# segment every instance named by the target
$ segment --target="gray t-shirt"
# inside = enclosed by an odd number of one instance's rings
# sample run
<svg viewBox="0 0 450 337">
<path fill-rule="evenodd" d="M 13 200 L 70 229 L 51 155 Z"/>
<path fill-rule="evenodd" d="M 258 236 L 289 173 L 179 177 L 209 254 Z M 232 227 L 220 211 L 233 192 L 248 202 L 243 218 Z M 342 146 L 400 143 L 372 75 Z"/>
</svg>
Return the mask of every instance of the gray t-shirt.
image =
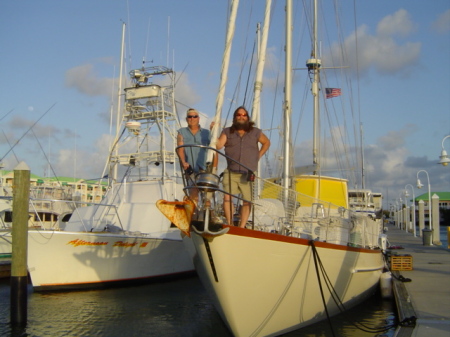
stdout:
<svg viewBox="0 0 450 337">
<path fill-rule="evenodd" d="M 241 137 L 237 131 L 233 133 L 230 132 L 229 126 L 222 131 L 226 135 L 227 139 L 225 145 L 225 154 L 249 168 L 253 171 L 257 170 L 259 158 L 259 148 L 258 139 L 260 138 L 262 131 L 258 128 L 253 128 L 248 132 L 247 132 Z M 233 172 L 238 172 L 247 173 L 247 169 L 233 161 L 228 160 L 228 168 Z"/>
</svg>

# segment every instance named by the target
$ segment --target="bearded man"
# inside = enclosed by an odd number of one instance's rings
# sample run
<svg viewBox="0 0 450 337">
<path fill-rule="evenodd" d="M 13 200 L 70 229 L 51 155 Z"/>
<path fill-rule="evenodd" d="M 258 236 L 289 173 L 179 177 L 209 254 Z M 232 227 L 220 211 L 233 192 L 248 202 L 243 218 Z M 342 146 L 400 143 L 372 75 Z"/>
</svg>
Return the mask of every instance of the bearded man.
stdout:
<svg viewBox="0 0 450 337">
<path fill-rule="evenodd" d="M 219 150 L 225 147 L 225 154 L 232 159 L 227 159 L 227 168 L 224 173 L 223 183 L 225 191 L 234 195 L 241 194 L 243 200 L 240 213 L 240 221 L 239 225 L 242 229 L 246 226 L 250 212 L 252 197 L 252 176 L 257 169 L 259 159 L 266 153 L 270 146 L 270 141 L 264 134 L 261 129 L 254 127 L 254 122 L 250 121 L 248 111 L 242 106 L 236 109 L 233 115 L 233 122 L 232 126 L 224 129 L 221 134 L 215 147 Z M 234 211 L 234 205 L 231 199 L 230 195 L 224 194 L 224 213 L 229 225 L 233 225 L 232 218 Z"/>
</svg>

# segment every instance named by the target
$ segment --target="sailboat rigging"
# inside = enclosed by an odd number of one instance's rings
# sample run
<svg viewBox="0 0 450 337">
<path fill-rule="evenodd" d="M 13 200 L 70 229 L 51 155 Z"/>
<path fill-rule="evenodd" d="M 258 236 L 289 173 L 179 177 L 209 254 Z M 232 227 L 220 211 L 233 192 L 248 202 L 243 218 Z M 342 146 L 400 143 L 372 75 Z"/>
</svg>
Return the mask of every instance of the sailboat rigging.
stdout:
<svg viewBox="0 0 450 337">
<path fill-rule="evenodd" d="M 197 272 L 223 320 L 235 336 L 272 336 L 292 331 L 325 319 L 359 303 L 372 294 L 385 267 L 382 253 L 386 246 L 380 222 L 365 216 L 361 216 L 349 209 L 347 180 L 323 175 L 320 162 L 319 123 L 320 70 L 322 62 L 318 57 L 317 42 L 317 22 L 315 13 L 313 50 L 306 66 L 313 77 L 311 92 L 314 100 L 313 175 L 302 174 L 294 176 L 291 171 L 292 146 L 291 141 L 292 96 L 291 92 L 292 72 L 291 58 L 292 0 L 287 0 L 285 23 L 286 46 L 285 67 L 285 95 L 283 105 L 284 126 L 283 153 L 283 172 L 281 178 L 257 178 L 260 190 L 252 201 L 253 206 L 251 220 L 244 229 L 225 224 L 221 217 L 220 200 L 225 191 L 212 171 L 200 172 L 196 177 L 196 186 L 200 191 L 200 201 L 194 205 L 187 195 L 184 202 L 160 200 L 157 204 L 160 210 L 186 234 L 183 240 L 195 264 Z M 210 154 L 224 155 L 215 149 L 214 140 L 208 150 Z M 329 291 L 321 291 L 321 282 L 327 282 Z M 217 105 L 216 121 L 220 120 L 221 106 Z M 227 39 L 226 54 L 232 42 Z M 318 270 L 325 270 L 326 276 L 322 274 Z M 313 11 L 317 12 L 316 0 Z M 238 194 L 233 197 L 243 200 Z M 221 82 L 220 91 L 225 83 Z M 191 210 L 196 207 L 196 214 Z"/>
<path fill-rule="evenodd" d="M 156 208 L 156 200 L 165 197 L 179 200 L 183 194 L 183 179 L 175 159 L 176 131 L 179 127 L 175 101 L 175 71 L 165 66 L 143 67 L 129 71 L 129 79 L 123 89 L 121 76 L 119 86 L 116 136 L 108 154 L 109 173 L 103 172 L 102 177 L 108 176 L 110 183 L 103 199 L 75 209 L 70 219 L 62 230 L 46 229 L 34 229 L 28 231 L 28 266 L 32 284 L 35 290 L 57 289 L 74 289 L 86 287 L 100 287 L 119 282 L 140 282 L 150 278 L 174 276 L 194 272 L 194 266 L 187 254 L 179 231 Z M 122 73 L 123 51 L 125 28 L 123 24 L 120 68 Z M 119 173 L 124 175 L 118 179 Z"/>
</svg>

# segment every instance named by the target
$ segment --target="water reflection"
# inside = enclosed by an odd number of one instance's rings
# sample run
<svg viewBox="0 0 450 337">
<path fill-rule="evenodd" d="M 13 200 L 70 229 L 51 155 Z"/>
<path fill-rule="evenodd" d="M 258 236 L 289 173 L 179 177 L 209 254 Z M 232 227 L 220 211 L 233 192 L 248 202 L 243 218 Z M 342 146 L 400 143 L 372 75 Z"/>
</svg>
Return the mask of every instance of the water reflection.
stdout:
<svg viewBox="0 0 450 337">
<path fill-rule="evenodd" d="M 356 307 L 351 309 L 344 314 L 331 318 L 331 325 L 333 326 L 334 336 L 328 321 L 323 321 L 300 330 L 283 335 L 285 337 L 328 337 L 332 336 L 347 337 L 364 337 L 383 336 L 390 337 L 394 336 L 395 331 L 395 327 L 390 328 L 387 332 L 367 332 L 357 328 L 363 326 L 373 328 L 388 326 L 396 326 L 395 305 L 394 300 L 386 300 L 381 299 L 380 295 L 377 294 Z"/>
<path fill-rule="evenodd" d="M 29 293 L 28 322 L 24 329 L 11 329 L 9 322 L 9 281 L 3 280 L 0 286 L 0 336 L 7 336 L 124 336 L 203 336 L 227 337 L 231 335 L 220 318 L 199 281 L 196 277 L 133 287 L 71 292 Z M 377 295 L 349 312 L 350 317 L 371 326 L 391 324 L 394 320 L 394 305 L 392 301 L 381 300 Z M 365 333 L 356 329 L 341 316 L 332 319 L 336 335 L 349 337 L 380 336 L 383 334 Z M 326 321 L 285 335 L 289 337 L 298 336 L 314 337 L 333 336 Z M 393 329 L 383 336 L 393 336 Z"/>
</svg>

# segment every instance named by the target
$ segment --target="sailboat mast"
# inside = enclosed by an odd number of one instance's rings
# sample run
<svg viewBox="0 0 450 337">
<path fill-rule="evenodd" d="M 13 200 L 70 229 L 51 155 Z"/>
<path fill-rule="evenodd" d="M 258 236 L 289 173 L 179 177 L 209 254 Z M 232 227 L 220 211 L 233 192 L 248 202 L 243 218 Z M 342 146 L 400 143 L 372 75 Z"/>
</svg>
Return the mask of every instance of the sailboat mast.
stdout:
<svg viewBox="0 0 450 337">
<path fill-rule="evenodd" d="M 319 104 L 319 88 L 320 76 L 319 72 L 321 65 L 321 61 L 318 57 L 317 28 L 317 0 L 314 0 L 313 9 L 313 30 L 312 45 L 311 58 L 306 61 L 306 65 L 309 73 L 313 75 L 311 91 L 313 98 L 313 158 L 314 174 L 317 174 L 320 167 L 319 159 L 320 157 L 320 127 Z"/>
<path fill-rule="evenodd" d="M 255 123 L 258 128 L 260 128 L 260 97 L 263 85 L 263 73 L 265 64 L 266 56 L 267 44 L 270 22 L 270 18 L 271 6 L 272 0 L 266 0 L 264 23 L 262 37 L 260 44 L 260 48 L 258 52 L 258 60 L 256 72 L 256 76 L 254 86 L 254 97 L 252 107 L 252 119 Z M 260 196 L 261 185 L 258 179 L 255 185 L 256 185 L 256 195 Z M 258 163 L 258 174 L 261 175 L 261 160 Z M 258 29 L 260 26 L 258 23 Z"/>
<path fill-rule="evenodd" d="M 271 4 L 271 0 L 266 0 L 264 23 L 262 37 L 258 54 L 258 61 L 256 71 L 256 76 L 254 86 L 254 95 L 252 107 L 252 119 L 255 123 L 257 127 L 260 127 L 260 95 L 262 90 L 263 84 L 262 80 L 263 78 L 263 72 L 265 63 L 267 46 L 267 42 L 270 23 Z"/>
<path fill-rule="evenodd" d="M 219 134 L 219 129 L 221 117 L 221 113 L 223 104 L 226 85 L 228 76 L 228 72 L 230 56 L 233 38 L 235 30 L 235 23 L 237 14 L 237 10 L 239 5 L 239 0 L 232 0 L 230 7 L 230 15 L 227 27 L 226 39 L 226 43 L 222 61 L 222 65 L 220 83 L 218 95 L 216 101 L 216 112 L 214 120 L 214 125 L 212 129 L 210 146 L 215 148 Z M 208 151 L 207 156 L 207 163 L 212 161 L 213 155 L 213 151 Z"/>
<path fill-rule="evenodd" d="M 317 174 L 317 170 L 320 169 L 319 161 L 320 155 L 320 127 L 319 104 L 319 83 L 320 79 L 319 74 L 319 69 L 322 61 L 318 57 L 317 32 L 317 0 L 314 0 L 313 37 L 313 43 L 312 60 L 314 60 L 312 69 L 313 71 L 314 79 L 312 85 L 313 105 L 313 121 L 314 125 L 313 138 L 313 163 L 316 168 L 314 174 Z"/>
<path fill-rule="evenodd" d="M 285 96 L 283 110 L 284 108 L 284 156 L 283 161 L 284 165 L 283 174 L 283 186 L 286 192 L 290 185 L 290 165 L 291 167 L 290 158 L 290 141 L 291 109 L 292 100 L 291 99 L 292 65 L 292 0 L 286 0 L 286 19 L 285 33 L 286 37 L 285 56 Z M 286 196 L 285 200 L 287 200 Z"/>
</svg>

